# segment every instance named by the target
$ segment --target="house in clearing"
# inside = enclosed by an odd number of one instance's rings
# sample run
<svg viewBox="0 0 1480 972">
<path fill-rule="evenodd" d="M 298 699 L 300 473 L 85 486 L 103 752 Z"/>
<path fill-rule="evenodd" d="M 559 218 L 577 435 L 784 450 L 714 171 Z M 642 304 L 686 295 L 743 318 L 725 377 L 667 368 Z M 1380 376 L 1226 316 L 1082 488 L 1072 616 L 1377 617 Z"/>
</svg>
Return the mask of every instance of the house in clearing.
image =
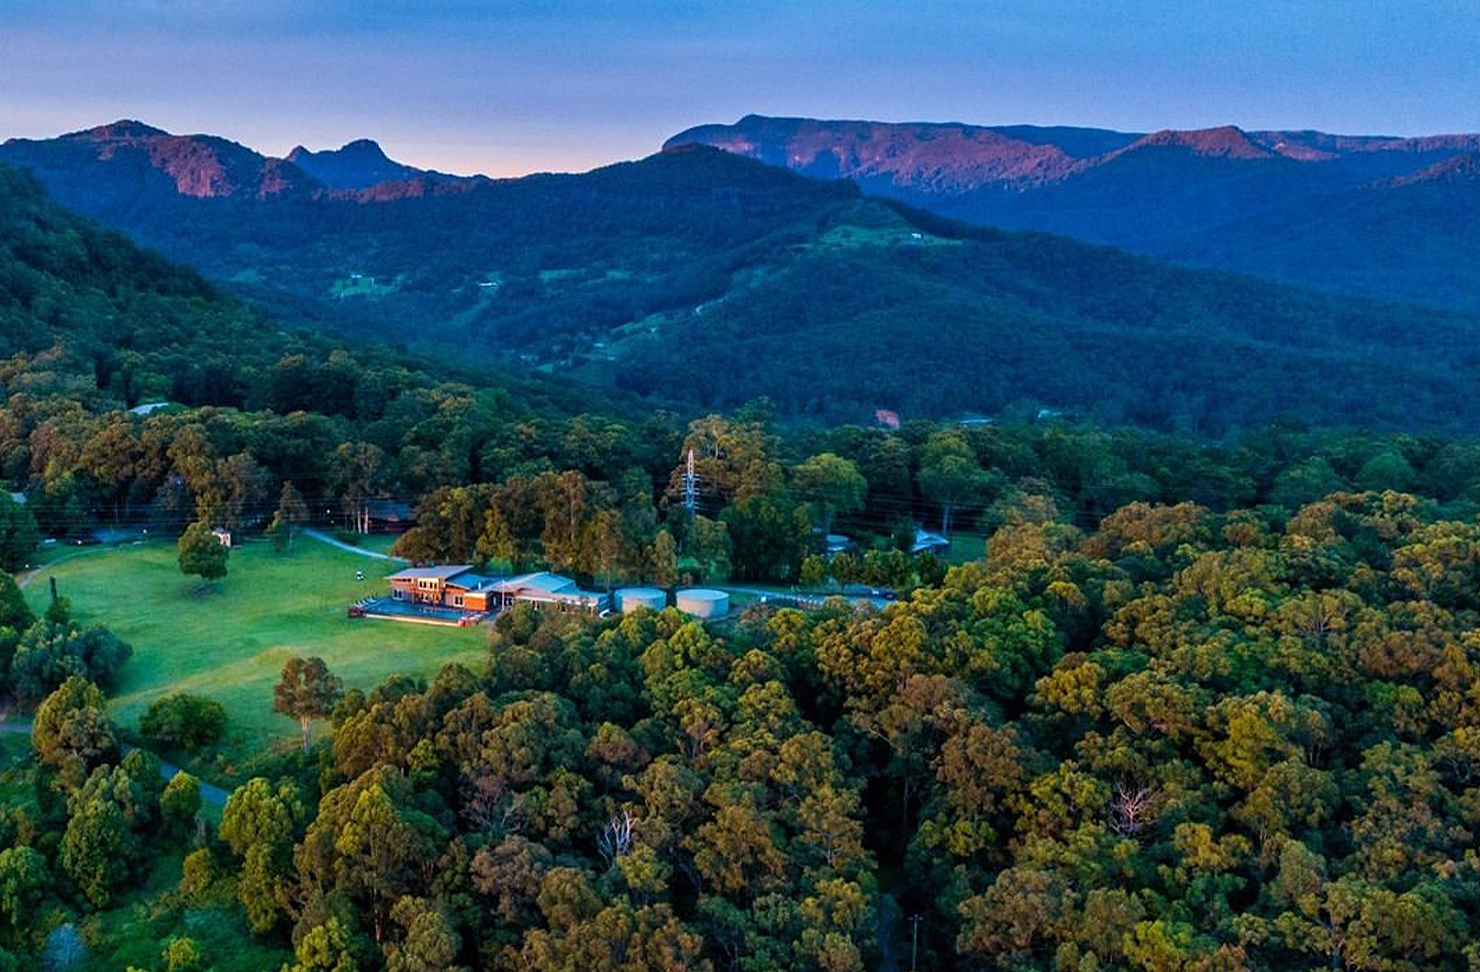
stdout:
<svg viewBox="0 0 1480 972">
<path fill-rule="evenodd" d="M 599 613 L 609 606 L 609 595 L 583 591 L 570 579 L 548 572 L 531 573 L 514 577 L 496 579 L 477 574 L 470 565 L 446 565 L 442 566 L 405 569 L 388 577 L 393 598 L 427 606 L 459 609 L 471 612 L 490 612 L 521 602 L 531 603 L 538 608 L 570 612 Z"/>
</svg>

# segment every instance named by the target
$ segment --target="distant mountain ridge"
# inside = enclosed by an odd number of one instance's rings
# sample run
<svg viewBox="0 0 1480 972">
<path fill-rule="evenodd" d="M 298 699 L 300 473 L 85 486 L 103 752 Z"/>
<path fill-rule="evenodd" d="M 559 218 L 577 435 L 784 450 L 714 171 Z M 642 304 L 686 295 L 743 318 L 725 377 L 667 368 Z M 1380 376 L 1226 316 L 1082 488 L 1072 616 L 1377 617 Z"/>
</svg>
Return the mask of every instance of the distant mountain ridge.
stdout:
<svg viewBox="0 0 1480 972">
<path fill-rule="evenodd" d="M 11 139 L 0 145 L 0 159 L 22 168 L 41 168 L 51 173 L 51 191 L 67 204 L 75 204 L 74 192 L 105 192 L 117 205 L 143 205 L 176 195 L 193 198 L 305 199 L 324 196 L 365 194 L 369 198 L 428 194 L 487 181 L 482 177 L 460 177 L 404 165 L 388 158 L 377 143 L 367 139 L 352 142 L 339 149 L 311 152 L 299 145 L 286 159 L 270 157 L 222 137 L 202 134 L 177 135 L 135 120 L 124 120 L 44 140 Z M 91 177 L 97 162 L 111 163 L 114 176 L 101 185 Z M 80 185 L 68 185 L 68 174 Z"/>
<path fill-rule="evenodd" d="M 1480 152 L 1480 133 L 1409 137 L 1336 135 L 1315 131 L 1245 131 L 1235 126 L 1140 133 L 1093 129 L 779 118 L 750 115 L 733 124 L 696 126 L 667 140 L 665 148 L 701 143 L 817 178 L 850 178 L 865 190 L 978 224 L 1046 231 L 1129 248 L 1163 259 L 1227 269 L 1355 295 L 1480 310 L 1480 184 L 1465 175 L 1474 165 L 1463 160 Z"/>
<path fill-rule="evenodd" d="M 982 126 L 953 122 L 885 122 L 772 117 L 750 114 L 733 124 L 706 124 L 685 130 L 665 141 L 664 149 L 686 144 L 704 144 L 815 176 L 872 181 L 886 176 L 898 190 L 923 192 L 970 191 L 996 186 L 1021 187 L 1065 180 L 1140 149 L 1174 147 L 1196 156 L 1250 160 L 1280 157 L 1303 163 L 1378 156 L 1393 175 L 1419 170 L 1450 155 L 1480 151 L 1480 134 L 1438 135 L 1412 138 L 1334 135 L 1316 131 L 1246 131 L 1232 125 L 1196 130 L 1164 130 L 1148 133 L 1089 128 L 1028 126 Z"/>
</svg>

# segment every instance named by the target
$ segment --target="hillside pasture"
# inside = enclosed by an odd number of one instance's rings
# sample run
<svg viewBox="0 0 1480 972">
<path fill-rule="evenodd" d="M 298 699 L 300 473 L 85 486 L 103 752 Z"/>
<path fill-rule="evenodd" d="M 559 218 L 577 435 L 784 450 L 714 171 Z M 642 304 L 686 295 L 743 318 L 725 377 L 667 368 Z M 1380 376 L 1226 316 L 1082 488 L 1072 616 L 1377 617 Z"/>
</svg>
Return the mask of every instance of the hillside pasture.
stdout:
<svg viewBox="0 0 1480 972">
<path fill-rule="evenodd" d="M 199 767 L 206 779 L 231 781 L 237 763 L 266 748 L 297 741 L 296 723 L 272 711 L 273 691 L 284 663 L 292 656 L 320 655 L 347 688 L 370 689 L 394 672 L 432 677 L 442 665 L 455 661 L 482 670 L 486 631 L 346 618 L 346 607 L 367 595 L 385 593 L 384 577 L 397 566 L 300 536 L 289 553 L 278 554 L 261 541 L 232 550 L 226 578 L 204 594 L 192 593 L 198 580 L 180 574 L 174 544 L 154 541 L 88 552 L 40 569 L 26 590 L 38 613 L 45 607 L 51 575 L 81 624 L 103 623 L 135 649 L 111 698 L 111 716 L 127 733 L 137 732 L 138 718 L 156 698 L 183 691 L 215 699 L 228 710 L 227 740 L 214 767 Z"/>
</svg>

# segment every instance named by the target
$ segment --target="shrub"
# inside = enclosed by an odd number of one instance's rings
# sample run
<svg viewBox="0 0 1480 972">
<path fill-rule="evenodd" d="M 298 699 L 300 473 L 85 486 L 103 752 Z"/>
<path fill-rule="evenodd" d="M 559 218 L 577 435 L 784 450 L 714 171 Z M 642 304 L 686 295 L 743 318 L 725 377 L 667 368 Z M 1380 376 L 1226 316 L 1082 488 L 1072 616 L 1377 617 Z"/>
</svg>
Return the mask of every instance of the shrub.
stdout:
<svg viewBox="0 0 1480 972">
<path fill-rule="evenodd" d="M 182 862 L 182 874 L 179 886 L 181 892 L 192 899 L 198 899 L 206 893 L 216 878 L 216 866 L 210 851 L 205 848 L 199 848 L 188 854 Z"/>
<path fill-rule="evenodd" d="M 177 693 L 154 701 L 140 718 L 140 731 L 145 738 L 158 745 L 193 751 L 219 742 L 224 732 L 226 717 L 224 708 L 217 701 L 185 693 Z"/>
</svg>

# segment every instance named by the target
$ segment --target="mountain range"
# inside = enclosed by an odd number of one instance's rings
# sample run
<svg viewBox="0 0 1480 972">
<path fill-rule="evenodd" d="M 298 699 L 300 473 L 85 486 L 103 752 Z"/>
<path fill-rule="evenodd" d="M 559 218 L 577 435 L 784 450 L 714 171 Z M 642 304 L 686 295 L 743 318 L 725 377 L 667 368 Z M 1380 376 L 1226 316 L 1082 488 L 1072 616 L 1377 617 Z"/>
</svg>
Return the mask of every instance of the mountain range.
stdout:
<svg viewBox="0 0 1480 972">
<path fill-rule="evenodd" d="M 750 115 L 731 125 L 703 125 L 673 136 L 665 147 L 702 143 L 822 179 L 847 178 L 865 190 L 973 223 L 1040 230 L 1121 246 L 1163 259 L 1225 269 L 1351 294 L 1476 310 L 1480 301 L 1480 133 L 1417 138 L 1333 135 L 1314 131 L 1244 131 L 1232 125 L 1196 131 L 1124 132 L 1089 128 L 835 121 Z"/>
<path fill-rule="evenodd" d="M 174 136 L 128 121 L 51 140 L 6 142 L 0 160 L 26 169 L 66 206 L 118 229 L 253 301 L 279 321 L 383 338 L 465 369 L 540 371 L 554 379 L 598 381 L 679 409 L 730 408 L 764 394 L 786 415 L 857 421 L 884 407 L 909 415 L 1035 414 L 1041 409 L 1213 433 L 1281 417 L 1327 425 L 1480 429 L 1480 405 L 1468 404 L 1480 370 L 1477 315 L 1328 295 L 1215 271 L 1179 268 L 1120 250 L 1044 234 L 978 227 L 863 192 L 852 181 L 816 179 L 711 147 L 679 144 L 648 158 L 584 173 L 495 180 L 409 173 L 366 145 L 279 161 L 213 136 Z M 1114 142 L 1111 132 L 1038 130 L 1011 137 L 1088 153 Z M 1463 154 L 1450 153 L 1443 167 L 1460 186 L 1474 177 Z"/>
<path fill-rule="evenodd" d="M 103 192 L 106 198 L 92 200 L 89 209 L 146 205 L 176 196 L 198 199 L 302 199 L 363 196 L 373 198 L 424 194 L 489 181 L 483 176 L 462 177 L 417 168 L 390 160 L 374 140 L 355 140 L 336 150 L 311 151 L 298 145 L 283 159 L 264 155 L 217 135 L 176 135 L 137 121 L 124 120 L 43 140 L 11 139 L 0 146 L 0 157 L 14 166 L 43 171 L 54 194 L 64 201 Z M 110 173 L 104 180 L 93 178 L 100 170 Z"/>
</svg>

